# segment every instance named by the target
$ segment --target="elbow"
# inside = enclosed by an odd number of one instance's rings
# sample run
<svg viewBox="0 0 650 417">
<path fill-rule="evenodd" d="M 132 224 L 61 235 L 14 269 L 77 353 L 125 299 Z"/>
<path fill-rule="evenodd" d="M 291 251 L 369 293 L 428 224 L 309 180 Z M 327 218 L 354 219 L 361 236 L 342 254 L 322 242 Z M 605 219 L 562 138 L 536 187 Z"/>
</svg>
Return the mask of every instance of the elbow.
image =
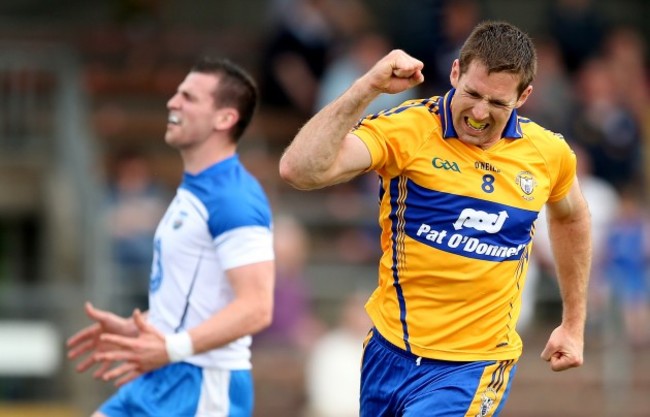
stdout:
<svg viewBox="0 0 650 417">
<path fill-rule="evenodd" d="M 300 190 L 309 190 L 317 188 L 317 184 L 313 181 L 309 181 L 309 176 L 305 174 L 300 172 L 293 164 L 289 162 L 284 157 L 280 160 L 279 167 L 279 174 L 281 179 L 293 187 Z"/>
<path fill-rule="evenodd" d="M 261 331 L 262 330 L 268 328 L 272 323 L 272 311 L 269 311 L 263 315 L 260 320 Z"/>
<path fill-rule="evenodd" d="M 296 182 L 296 174 L 292 168 L 291 164 L 286 161 L 286 158 L 282 157 L 280 161 L 279 166 L 279 174 L 282 180 L 295 187 L 294 183 Z"/>
<path fill-rule="evenodd" d="M 272 321 L 273 311 L 272 306 L 270 307 L 259 308 L 255 315 L 255 320 L 254 318 L 255 325 L 255 329 L 254 333 L 259 332 L 267 328 L 271 325 Z"/>
</svg>

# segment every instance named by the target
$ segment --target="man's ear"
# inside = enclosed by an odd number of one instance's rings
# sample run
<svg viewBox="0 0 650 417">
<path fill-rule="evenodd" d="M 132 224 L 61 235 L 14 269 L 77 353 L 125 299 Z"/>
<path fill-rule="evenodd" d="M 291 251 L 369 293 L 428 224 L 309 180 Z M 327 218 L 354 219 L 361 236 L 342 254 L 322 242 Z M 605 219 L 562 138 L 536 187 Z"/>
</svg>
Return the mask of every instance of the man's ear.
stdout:
<svg viewBox="0 0 650 417">
<path fill-rule="evenodd" d="M 450 73 L 450 79 L 451 85 L 455 88 L 457 88 L 458 81 L 460 76 L 460 67 L 459 60 L 455 59 L 452 64 L 451 70 Z"/>
<path fill-rule="evenodd" d="M 517 108 L 521 107 L 526 101 L 532 92 L 533 90 L 533 86 L 529 85 L 522 93 L 519 98 L 515 106 Z"/>
<path fill-rule="evenodd" d="M 221 131 L 230 130 L 239 120 L 239 113 L 236 109 L 232 108 L 223 108 L 218 110 L 215 116 L 214 121 L 214 129 Z"/>
</svg>

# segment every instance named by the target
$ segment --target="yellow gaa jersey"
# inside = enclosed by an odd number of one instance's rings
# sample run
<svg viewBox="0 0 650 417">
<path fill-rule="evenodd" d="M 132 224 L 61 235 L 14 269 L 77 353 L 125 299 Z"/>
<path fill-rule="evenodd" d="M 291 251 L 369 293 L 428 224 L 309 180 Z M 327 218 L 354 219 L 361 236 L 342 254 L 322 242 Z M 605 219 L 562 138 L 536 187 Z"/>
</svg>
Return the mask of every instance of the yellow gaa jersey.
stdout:
<svg viewBox="0 0 650 417">
<path fill-rule="evenodd" d="M 443 97 L 407 101 L 398 107 L 363 118 L 351 131 L 367 145 L 372 157 L 371 169 L 379 174 L 380 188 L 379 222 L 382 230 L 381 243 L 383 254 L 380 262 L 378 286 L 365 306 L 376 328 L 391 343 L 421 357 L 454 361 L 518 359 L 522 350 L 522 342 L 515 329 L 521 306 L 521 298 L 531 247 L 535 220 L 546 201 L 558 201 L 567 195 L 575 177 L 576 165 L 575 156 L 563 138 L 518 115 L 514 111 L 504 130 L 502 139 L 486 151 L 458 140 L 452 121 L 450 103 L 455 90 L 451 90 Z"/>
</svg>

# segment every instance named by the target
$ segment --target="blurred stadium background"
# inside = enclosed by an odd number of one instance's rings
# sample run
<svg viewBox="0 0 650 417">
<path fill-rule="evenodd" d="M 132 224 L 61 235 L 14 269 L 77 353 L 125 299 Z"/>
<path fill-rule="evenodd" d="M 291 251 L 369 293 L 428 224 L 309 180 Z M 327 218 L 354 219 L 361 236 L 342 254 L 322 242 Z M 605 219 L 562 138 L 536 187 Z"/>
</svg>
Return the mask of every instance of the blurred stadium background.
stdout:
<svg viewBox="0 0 650 417">
<path fill-rule="evenodd" d="M 539 99 L 522 112 L 588 150 L 597 176 L 625 195 L 634 194 L 647 217 L 650 129 L 650 100 L 647 47 L 650 40 L 650 4 L 649 0 L 403 0 L 395 3 L 378 0 L 105 0 L 85 1 L 3 0 L 0 4 L 0 417 L 43 416 L 77 417 L 87 415 L 111 392 L 111 387 L 76 373 L 65 357 L 65 339 L 87 323 L 82 307 L 84 301 L 125 314 L 146 302 L 149 223 L 153 224 L 180 179 L 180 159 L 163 141 L 167 114 L 165 104 L 198 55 L 207 53 L 232 57 L 259 79 L 264 103 L 240 146 L 242 159 L 264 184 L 278 217 L 288 221 L 279 239 L 287 238 L 282 250 L 281 305 L 277 326 L 255 343 L 254 358 L 258 416 L 317 416 L 307 368 L 319 339 L 344 321 L 343 307 L 352 295 L 367 295 L 374 285 L 377 254 L 373 177 L 309 194 L 292 190 L 277 178 L 277 159 L 298 128 L 318 107 L 317 97 L 338 93 L 332 85 L 349 82 L 350 70 L 336 79 L 335 64 L 359 57 L 361 68 L 390 46 L 402 48 L 425 61 L 427 80 L 418 93 L 422 96 L 446 92 L 449 59 L 475 22 L 485 18 L 509 20 L 531 33 L 541 50 Z M 555 375 L 537 358 L 560 313 L 558 291 L 550 269 L 543 270 L 532 291 L 533 316 L 522 331 L 526 348 L 504 417 L 650 416 L 650 345 L 643 335 L 650 331 L 650 321 L 641 314 L 630 331 L 625 330 L 626 305 L 616 302 L 601 281 L 596 280 L 606 300 L 593 303 L 595 321 L 588 327 L 585 367 Z M 614 120 L 592 120 L 595 115 L 617 115 Z M 590 106 L 605 101 L 605 114 Z M 376 43 L 362 43 L 371 34 Z"/>
</svg>

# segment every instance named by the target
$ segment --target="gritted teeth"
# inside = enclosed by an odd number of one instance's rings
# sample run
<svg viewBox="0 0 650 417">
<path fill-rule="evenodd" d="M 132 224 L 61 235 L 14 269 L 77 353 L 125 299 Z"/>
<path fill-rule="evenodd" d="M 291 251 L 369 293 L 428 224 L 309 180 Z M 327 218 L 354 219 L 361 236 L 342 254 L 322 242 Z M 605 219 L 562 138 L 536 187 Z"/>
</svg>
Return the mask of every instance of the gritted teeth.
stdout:
<svg viewBox="0 0 650 417">
<path fill-rule="evenodd" d="M 483 130 L 486 126 L 487 128 L 487 123 L 480 123 L 470 118 L 466 118 L 466 121 L 467 125 L 473 129 L 478 130 Z"/>
</svg>

